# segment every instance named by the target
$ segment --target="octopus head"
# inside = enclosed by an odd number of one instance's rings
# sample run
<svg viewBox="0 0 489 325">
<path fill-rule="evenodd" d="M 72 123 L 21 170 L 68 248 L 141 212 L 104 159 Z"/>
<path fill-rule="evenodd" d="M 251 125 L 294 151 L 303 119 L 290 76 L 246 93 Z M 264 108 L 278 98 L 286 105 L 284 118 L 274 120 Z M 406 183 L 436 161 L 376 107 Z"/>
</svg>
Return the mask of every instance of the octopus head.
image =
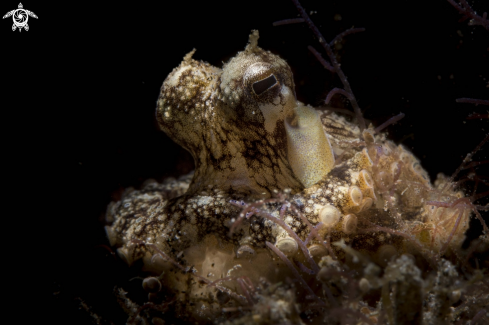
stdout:
<svg viewBox="0 0 489 325">
<path fill-rule="evenodd" d="M 286 62 L 279 57 L 257 46 L 258 32 L 254 31 L 250 36 L 250 42 L 244 51 L 239 53 L 224 66 L 220 86 L 220 91 L 223 103 L 235 112 L 243 122 L 253 124 L 266 132 L 260 132 L 267 136 L 272 143 L 281 143 L 283 139 L 283 122 L 286 117 L 294 115 L 294 108 L 297 104 L 292 73 Z"/>
<path fill-rule="evenodd" d="M 253 31 L 248 45 L 220 69 L 192 59 L 193 51 L 186 55 L 180 66 L 172 71 L 163 84 L 157 106 L 157 118 L 161 128 L 175 141 L 184 147 L 193 155 L 196 167 L 195 175 L 188 192 L 192 194 L 213 191 L 220 191 L 239 193 L 248 196 L 269 196 L 275 190 L 289 189 L 296 192 L 319 181 L 331 168 L 334 160 L 331 149 L 317 113 L 312 107 L 307 107 L 296 100 L 294 83 L 291 69 L 283 59 L 257 46 L 258 31 Z M 314 152 L 302 160 L 301 156 L 306 152 Z"/>
</svg>

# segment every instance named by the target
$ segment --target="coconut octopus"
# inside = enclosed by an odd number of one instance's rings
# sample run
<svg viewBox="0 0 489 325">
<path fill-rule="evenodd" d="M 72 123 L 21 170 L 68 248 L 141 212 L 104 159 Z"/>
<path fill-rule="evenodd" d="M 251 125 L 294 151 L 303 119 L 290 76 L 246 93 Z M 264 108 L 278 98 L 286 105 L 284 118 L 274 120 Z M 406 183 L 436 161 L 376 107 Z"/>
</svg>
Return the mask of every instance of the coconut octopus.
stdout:
<svg viewBox="0 0 489 325">
<path fill-rule="evenodd" d="M 455 189 L 450 179 L 440 174 L 433 185 L 416 157 L 401 145 L 396 145 L 371 126 L 363 130 L 335 113 L 321 111 L 297 101 L 292 72 L 285 60 L 257 46 L 258 32 L 253 30 L 246 47 L 220 69 L 207 63 L 192 59 L 195 49 L 186 55 L 180 65 L 171 72 L 163 83 L 157 104 L 156 116 L 161 129 L 176 142 L 191 153 L 195 162 L 195 170 L 192 174 L 158 183 L 154 181 L 147 182 L 140 190 L 127 190 L 120 201 L 111 203 L 108 208 L 106 230 L 111 245 L 118 247 L 117 253 L 130 265 L 141 258 L 147 272 L 155 274 L 183 300 L 194 300 L 194 308 L 207 317 L 220 305 L 219 290 L 185 278 L 174 264 L 188 265 L 192 272 L 213 281 L 228 277 L 245 276 L 253 282 L 261 278 L 280 280 L 280 270 L 289 270 L 266 248 L 272 246 L 289 258 L 298 261 L 316 261 L 329 254 L 340 259 L 346 257 L 340 248 L 329 244 L 341 239 L 356 249 L 364 252 L 381 265 L 400 252 L 418 254 L 457 251 L 462 243 L 471 212 L 462 192 Z M 222 282 L 222 287 L 235 288 L 234 282 Z M 205 301 L 201 297 L 209 294 L 214 296 Z M 311 262 L 312 273 L 318 270 Z"/>
</svg>

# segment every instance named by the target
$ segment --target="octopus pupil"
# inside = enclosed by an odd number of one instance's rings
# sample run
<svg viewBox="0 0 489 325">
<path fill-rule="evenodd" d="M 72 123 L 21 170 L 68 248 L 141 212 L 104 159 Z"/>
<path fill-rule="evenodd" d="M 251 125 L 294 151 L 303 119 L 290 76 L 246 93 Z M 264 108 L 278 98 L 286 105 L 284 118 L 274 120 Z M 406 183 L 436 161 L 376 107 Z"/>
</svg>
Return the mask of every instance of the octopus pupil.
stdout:
<svg viewBox="0 0 489 325">
<path fill-rule="evenodd" d="M 256 95 L 260 95 L 276 84 L 277 84 L 277 80 L 273 74 L 268 77 L 262 80 L 255 82 L 252 87 Z"/>
</svg>

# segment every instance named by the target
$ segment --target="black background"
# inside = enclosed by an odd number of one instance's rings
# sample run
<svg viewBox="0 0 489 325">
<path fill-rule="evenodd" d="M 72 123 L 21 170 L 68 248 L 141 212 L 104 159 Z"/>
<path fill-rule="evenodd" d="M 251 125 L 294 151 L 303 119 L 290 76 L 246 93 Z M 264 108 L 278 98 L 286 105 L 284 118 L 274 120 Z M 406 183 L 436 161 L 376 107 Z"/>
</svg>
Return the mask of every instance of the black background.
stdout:
<svg viewBox="0 0 489 325">
<path fill-rule="evenodd" d="M 14 284 L 19 297 L 14 303 L 27 312 L 21 316 L 31 320 L 45 319 L 52 323 L 90 324 L 90 318 L 78 306 L 80 297 L 98 314 L 118 324 L 124 323 L 125 317 L 117 307 L 112 291 L 115 285 L 130 286 L 128 280 L 136 271 L 126 267 L 102 245 L 108 245 L 103 228 L 103 217 L 107 204 L 129 186 L 137 187 L 148 178 L 161 179 L 193 170 L 191 157 L 157 129 L 154 114 L 159 89 L 166 76 L 191 49 L 197 48 L 194 58 L 219 66 L 245 47 L 251 29 L 260 30 L 259 46 L 286 59 L 294 72 L 298 99 L 318 107 L 329 90 L 340 85 L 338 80 L 321 66 L 307 49 L 309 44 L 320 50 L 319 44 L 305 24 L 271 27 L 274 21 L 298 17 L 295 8 L 290 1 L 250 0 L 223 3 L 214 1 L 77 3 L 49 5 L 38 2 L 23 2 L 24 8 L 33 11 L 40 19 L 29 18 L 30 31 L 12 32 L 10 18 L 1 21 L 0 30 L 2 49 L 2 161 L 4 176 L 3 212 L 5 240 L 6 284 Z M 400 111 L 407 115 L 401 122 L 387 129 L 391 137 L 411 148 L 433 179 L 439 171 L 450 175 L 471 150 L 482 140 L 489 129 L 488 120 L 466 119 L 473 112 L 487 114 L 487 107 L 455 103 L 456 97 L 489 98 L 489 31 L 460 21 L 461 15 L 446 1 L 371 1 L 339 1 L 302 1 L 307 11 L 318 11 L 311 16 L 328 40 L 349 27 L 366 27 L 365 32 L 347 37 L 339 54 L 343 69 L 366 117 L 377 126 Z M 3 12 L 15 9 L 19 3 L 7 0 L 0 5 Z M 474 2 L 475 10 L 489 11 L 487 1 Z M 28 314 L 41 303 L 48 302 L 40 314 Z M 487 145 L 476 160 L 487 159 Z M 480 225 L 473 222 L 472 233 L 478 233 Z M 334 20 L 335 13 L 341 15 L 341 20 Z"/>
</svg>

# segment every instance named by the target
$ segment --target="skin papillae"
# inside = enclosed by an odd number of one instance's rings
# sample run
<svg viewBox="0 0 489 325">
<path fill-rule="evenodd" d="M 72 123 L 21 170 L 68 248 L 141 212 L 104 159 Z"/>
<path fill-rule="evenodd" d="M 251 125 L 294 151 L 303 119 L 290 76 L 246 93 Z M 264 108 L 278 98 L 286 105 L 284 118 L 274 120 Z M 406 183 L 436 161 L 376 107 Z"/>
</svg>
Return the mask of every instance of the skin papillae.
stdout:
<svg viewBox="0 0 489 325">
<path fill-rule="evenodd" d="M 465 282 L 456 282 L 458 271 L 446 258 L 464 259 L 461 247 L 472 214 L 479 218 L 485 233 L 479 241 L 487 246 L 487 228 L 474 203 L 476 196 L 466 197 L 452 177 L 439 175 L 433 185 L 417 158 L 405 148 L 388 140 L 380 127 L 366 126 L 361 115 L 357 115 L 359 126 L 334 113 L 318 110 L 297 101 L 292 73 L 285 60 L 258 47 L 258 31 L 253 31 L 246 47 L 220 69 L 192 58 L 195 50 L 189 53 L 164 81 L 157 104 L 156 117 L 163 131 L 193 155 L 196 171 L 176 181 L 151 182 L 139 190 L 126 192 L 120 201 L 111 203 L 107 212 L 107 232 L 111 245 L 118 247 L 119 256 L 130 265 L 142 258 L 145 270 L 155 275 L 143 283 L 150 296 L 150 304 L 128 308 L 131 323 L 148 316 L 141 311 L 153 309 L 165 313 L 170 302 L 184 319 L 202 321 L 232 313 L 244 322 L 288 323 L 300 320 L 299 311 L 316 309 L 318 318 L 328 316 L 339 320 L 360 319 L 365 323 L 409 323 L 454 321 L 459 317 L 486 317 L 476 308 L 455 313 L 450 310 L 458 291 L 472 289 L 482 302 L 489 298 L 479 291 L 489 285 L 477 271 Z M 322 63 L 341 78 L 345 89 L 334 89 L 327 98 L 339 93 L 349 99 L 358 114 L 359 109 L 350 87 L 331 49 L 298 2 L 294 1 L 303 19 L 296 22 L 306 22 L 317 35 L 331 62 Z M 361 298 L 373 290 L 383 304 L 370 306 Z M 288 277 L 295 277 L 301 284 L 295 284 L 274 285 Z M 436 273 L 428 280 L 423 277 L 419 264 Z M 265 313 L 272 308 L 279 309 L 279 313 Z M 129 306 L 127 298 L 121 292 L 120 297 Z M 425 306 L 419 302 L 426 298 Z M 478 282 L 479 289 L 472 288 Z"/>
</svg>

